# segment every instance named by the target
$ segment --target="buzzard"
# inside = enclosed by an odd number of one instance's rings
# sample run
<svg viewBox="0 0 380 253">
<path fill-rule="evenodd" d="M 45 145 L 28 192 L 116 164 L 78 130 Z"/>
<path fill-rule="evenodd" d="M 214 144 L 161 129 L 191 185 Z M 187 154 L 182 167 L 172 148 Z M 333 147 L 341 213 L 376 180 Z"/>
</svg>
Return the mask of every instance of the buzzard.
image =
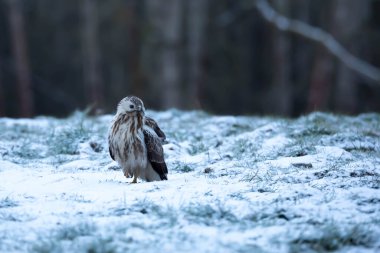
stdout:
<svg viewBox="0 0 380 253">
<path fill-rule="evenodd" d="M 111 158 L 117 162 L 122 167 L 124 175 L 127 177 L 133 176 L 133 181 L 130 183 L 137 183 L 137 177 L 148 182 L 154 181 L 167 180 L 168 171 L 164 158 L 163 148 L 162 145 L 165 140 L 165 135 L 159 127 L 155 120 L 149 117 L 145 116 L 145 109 L 142 100 L 134 96 L 129 96 L 121 100 L 117 107 L 117 111 L 111 126 L 108 138 L 109 146 L 109 151 Z"/>
</svg>

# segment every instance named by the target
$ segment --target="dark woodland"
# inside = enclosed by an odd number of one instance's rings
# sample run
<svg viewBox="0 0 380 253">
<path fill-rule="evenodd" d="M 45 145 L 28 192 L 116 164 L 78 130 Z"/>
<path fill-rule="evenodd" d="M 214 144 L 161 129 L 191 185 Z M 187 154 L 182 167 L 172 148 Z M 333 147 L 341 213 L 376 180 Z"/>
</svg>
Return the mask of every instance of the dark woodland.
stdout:
<svg viewBox="0 0 380 253">
<path fill-rule="evenodd" d="M 217 114 L 237 114 L 277 115 L 294 117 L 313 111 L 324 111 L 349 114 L 380 112 L 380 0 L 374 0 L 200 0 L 70 0 L 62 1 L 40 0 L 0 0 L 0 116 L 15 117 L 32 117 L 38 115 L 66 116 L 75 110 L 91 109 L 92 113 L 110 113 L 114 111 L 119 100 L 127 95 L 133 94 L 142 98 L 149 109 L 161 110 L 172 108 L 187 110 L 198 109 Z M 287 20 L 294 20 L 289 24 L 304 29 L 299 32 L 286 28 Z M 313 29 L 317 29 L 323 33 L 312 33 Z"/>
</svg>

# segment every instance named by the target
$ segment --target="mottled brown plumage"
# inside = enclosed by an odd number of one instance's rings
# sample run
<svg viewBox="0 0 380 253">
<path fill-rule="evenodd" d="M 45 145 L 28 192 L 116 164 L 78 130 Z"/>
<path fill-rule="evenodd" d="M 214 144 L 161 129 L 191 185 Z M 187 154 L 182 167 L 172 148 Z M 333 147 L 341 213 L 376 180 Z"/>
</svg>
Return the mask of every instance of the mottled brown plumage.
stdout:
<svg viewBox="0 0 380 253">
<path fill-rule="evenodd" d="M 146 181 L 167 180 L 167 176 L 168 172 L 164 157 L 163 149 L 162 145 L 165 140 L 165 135 L 156 122 L 151 118 L 145 116 L 145 110 L 142 100 L 136 97 L 132 96 L 121 100 L 118 106 L 117 111 L 112 124 L 108 138 L 109 142 L 109 152 L 112 159 L 116 161 L 121 166 L 126 177 L 134 176 L 132 183 L 136 183 L 138 177 Z"/>
<path fill-rule="evenodd" d="M 145 120 L 145 124 L 155 131 L 155 132 L 160 139 L 161 139 L 163 143 L 166 141 L 166 136 L 163 131 L 159 128 L 158 124 L 151 118 L 150 117 L 146 117 Z"/>
</svg>

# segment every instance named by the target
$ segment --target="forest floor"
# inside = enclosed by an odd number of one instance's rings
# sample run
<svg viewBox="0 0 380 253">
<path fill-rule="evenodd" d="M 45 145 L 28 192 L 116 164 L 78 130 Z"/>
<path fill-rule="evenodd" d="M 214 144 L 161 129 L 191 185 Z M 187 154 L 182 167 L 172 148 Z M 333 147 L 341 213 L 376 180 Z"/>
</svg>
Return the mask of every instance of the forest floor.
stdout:
<svg viewBox="0 0 380 253">
<path fill-rule="evenodd" d="M 32 119 L 0 119 L 0 252 L 259 252 L 380 252 L 380 114 L 363 114 L 353 117 L 321 113 L 315 113 L 295 119 L 256 117 L 213 116 L 202 112 L 185 112 L 171 110 L 164 112 L 148 111 L 148 115 L 156 119 L 168 138 L 169 143 L 164 146 L 166 160 L 169 170 L 169 181 L 131 184 L 108 154 L 107 135 L 112 116 L 89 117 L 79 111 L 66 119 L 43 117 Z"/>
</svg>

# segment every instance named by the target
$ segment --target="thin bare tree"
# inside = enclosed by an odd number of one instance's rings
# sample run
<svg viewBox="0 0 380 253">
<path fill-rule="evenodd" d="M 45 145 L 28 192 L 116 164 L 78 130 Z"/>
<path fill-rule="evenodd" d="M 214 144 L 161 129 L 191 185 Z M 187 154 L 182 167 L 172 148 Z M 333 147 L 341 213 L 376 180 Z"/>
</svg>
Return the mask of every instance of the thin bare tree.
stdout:
<svg viewBox="0 0 380 253">
<path fill-rule="evenodd" d="M 290 115 L 292 110 L 292 89 L 290 81 L 290 42 L 289 35 L 282 32 L 277 29 L 276 28 L 273 32 L 273 82 L 275 94 L 274 95 L 277 102 L 275 103 L 274 107 L 275 112 L 281 115 Z M 287 14 L 290 10 L 290 4 L 288 0 L 276 0 L 272 3 L 275 5 L 276 9 L 283 13 Z"/>
<path fill-rule="evenodd" d="M 351 52 L 358 53 L 360 45 L 359 39 L 361 28 L 369 15 L 370 5 L 370 1 L 366 0 L 359 1 L 353 0 L 333 0 L 334 20 L 332 30 L 332 35 L 344 44 Z M 351 71 L 348 67 L 343 64 L 339 64 L 337 71 L 334 106 L 336 110 L 343 112 L 356 112 L 358 103 L 357 98 L 358 86 L 358 74 Z"/>
<path fill-rule="evenodd" d="M 96 0 L 83 0 L 83 68 L 84 82 L 85 94 L 87 103 L 94 107 L 94 109 L 101 109 L 104 104 L 104 98 L 103 81 L 101 71 L 100 53 L 98 33 L 98 17 Z"/>
<path fill-rule="evenodd" d="M 164 5 L 161 1 L 153 0 L 146 0 L 147 10 L 147 15 L 149 18 L 149 26 L 152 28 L 149 42 L 154 51 L 149 57 L 149 61 L 155 61 L 151 70 L 153 75 L 151 75 L 149 81 L 153 87 L 158 92 L 157 97 L 161 102 L 161 107 L 165 108 L 178 107 L 182 107 L 181 92 L 182 65 L 180 60 L 181 28 L 183 24 L 183 14 L 182 16 L 184 1 L 182 0 L 167 0 Z M 152 59 L 153 54 L 156 59 Z"/>
<path fill-rule="evenodd" d="M 202 62 L 203 48 L 205 36 L 205 32 L 207 17 L 207 13 L 209 2 L 208 0 L 193 0 L 191 1 L 186 1 L 187 6 L 187 28 L 186 30 L 188 34 L 187 49 L 189 62 L 188 69 L 187 98 L 188 101 L 187 106 L 193 109 L 202 107 L 201 106 L 199 98 L 199 94 L 203 77 L 202 68 L 203 70 Z"/>
<path fill-rule="evenodd" d="M 4 89 L 2 81 L 1 68 L 1 58 L 0 61 L 0 117 L 3 116 L 5 116 L 5 110 L 6 112 L 5 104 L 6 104 L 5 102 Z"/>
<path fill-rule="evenodd" d="M 331 54 L 329 54 L 319 46 L 316 51 L 316 53 L 311 71 L 310 84 L 307 97 L 307 106 L 306 111 L 309 112 L 317 110 L 327 110 L 328 106 L 329 94 L 331 94 L 333 83 L 333 76 L 334 67 Z"/>
<path fill-rule="evenodd" d="M 141 65 L 140 61 L 142 40 L 140 25 L 144 22 L 138 13 L 139 4 L 142 4 L 137 0 L 131 0 L 126 2 L 126 6 L 125 11 L 126 23 L 127 29 L 126 30 L 128 38 L 128 42 L 126 46 L 128 54 L 128 56 L 126 60 L 128 65 L 131 89 L 131 93 L 135 95 L 144 97 L 145 85 L 145 79 Z"/>
<path fill-rule="evenodd" d="M 19 106 L 19 116 L 24 117 L 29 117 L 33 116 L 34 112 L 34 96 L 32 88 L 30 69 L 27 46 L 26 36 L 24 26 L 24 19 L 22 11 L 22 5 L 20 0 L 8 0 L 8 6 L 9 10 L 8 14 L 12 44 L 12 48 L 16 72 L 17 82 L 17 87 Z"/>
</svg>

